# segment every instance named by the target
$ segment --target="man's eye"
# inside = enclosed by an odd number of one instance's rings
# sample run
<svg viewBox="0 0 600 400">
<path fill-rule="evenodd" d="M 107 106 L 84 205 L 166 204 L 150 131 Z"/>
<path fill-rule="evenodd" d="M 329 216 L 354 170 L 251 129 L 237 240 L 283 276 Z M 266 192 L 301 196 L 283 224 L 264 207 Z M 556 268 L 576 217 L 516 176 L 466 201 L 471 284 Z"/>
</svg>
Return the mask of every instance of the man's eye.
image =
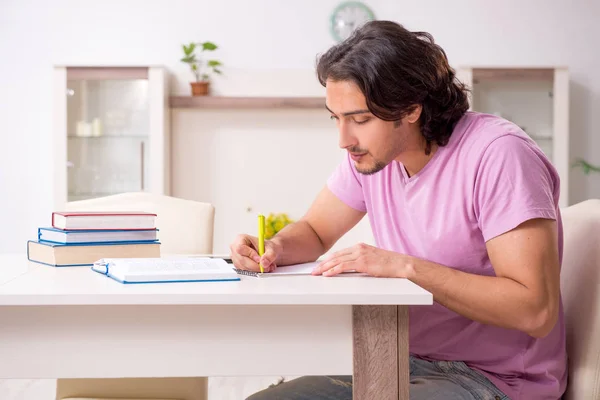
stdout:
<svg viewBox="0 0 600 400">
<path fill-rule="evenodd" d="M 369 118 L 365 118 L 367 119 L 359 120 L 354 120 L 355 123 L 360 124 L 358 125 L 364 124 L 370 121 L 371 119 Z"/>
<path fill-rule="evenodd" d="M 330 117 L 331 120 L 337 120 L 338 118 L 336 116 L 332 115 Z"/>
</svg>

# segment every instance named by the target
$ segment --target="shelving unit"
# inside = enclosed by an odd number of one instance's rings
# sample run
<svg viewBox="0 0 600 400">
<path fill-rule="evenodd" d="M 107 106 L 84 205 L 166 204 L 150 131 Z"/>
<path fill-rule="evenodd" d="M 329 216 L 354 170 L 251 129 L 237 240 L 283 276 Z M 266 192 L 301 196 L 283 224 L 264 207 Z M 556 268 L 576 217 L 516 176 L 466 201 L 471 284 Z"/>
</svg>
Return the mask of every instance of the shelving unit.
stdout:
<svg viewBox="0 0 600 400">
<path fill-rule="evenodd" d="M 567 68 L 559 67 L 538 68 L 534 67 L 484 67 L 457 67 L 457 77 L 470 88 L 470 110 L 498 115 L 519 125 L 539 146 L 553 163 L 560 176 L 561 182 L 560 206 L 568 206 L 569 180 L 569 73 Z"/>
<path fill-rule="evenodd" d="M 295 108 L 302 109 L 325 109 L 325 97 L 239 97 L 205 96 L 171 96 L 169 102 L 171 108 L 193 108 L 212 109 L 216 108 L 227 109 L 284 109 L 282 108 L 291 109 Z"/>
</svg>

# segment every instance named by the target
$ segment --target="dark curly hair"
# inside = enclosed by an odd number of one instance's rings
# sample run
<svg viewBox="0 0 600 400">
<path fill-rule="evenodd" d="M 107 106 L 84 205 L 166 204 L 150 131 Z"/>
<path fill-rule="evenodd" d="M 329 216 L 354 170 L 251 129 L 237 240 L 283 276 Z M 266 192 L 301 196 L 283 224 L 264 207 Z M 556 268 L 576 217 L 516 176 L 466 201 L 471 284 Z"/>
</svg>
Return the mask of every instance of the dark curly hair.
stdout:
<svg viewBox="0 0 600 400">
<path fill-rule="evenodd" d="M 356 83 L 365 96 L 369 111 L 382 120 L 398 121 L 414 110 L 415 106 L 421 105 L 422 109 L 419 121 L 421 131 L 426 141 L 426 155 L 431 152 L 431 142 L 435 142 L 440 146 L 446 145 L 457 122 L 469 108 L 467 87 L 457 80 L 454 69 L 450 67 L 444 50 L 434 42 L 433 36 L 426 32 L 411 32 L 399 24 L 391 21 L 371 21 L 359 28 L 347 39 L 331 48 L 317 60 L 317 74 L 320 82 L 324 87 L 328 79 L 336 81 L 350 80 Z"/>
</svg>

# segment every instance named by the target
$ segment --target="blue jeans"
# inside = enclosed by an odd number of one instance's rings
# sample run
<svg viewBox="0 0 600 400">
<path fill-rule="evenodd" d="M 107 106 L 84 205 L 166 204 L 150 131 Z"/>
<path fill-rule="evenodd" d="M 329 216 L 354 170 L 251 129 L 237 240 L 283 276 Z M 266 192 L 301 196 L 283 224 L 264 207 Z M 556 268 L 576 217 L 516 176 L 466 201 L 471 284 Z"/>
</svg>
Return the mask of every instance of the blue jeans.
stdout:
<svg viewBox="0 0 600 400">
<path fill-rule="evenodd" d="M 440 361 L 430 362 L 410 356 L 410 400 L 508 400 L 507 396 L 503 393 L 483 375 L 471 369 L 462 362 L 452 362 Z M 246 400 L 352 400 L 352 376 L 305 376 L 268 388 L 251 396 Z"/>
</svg>

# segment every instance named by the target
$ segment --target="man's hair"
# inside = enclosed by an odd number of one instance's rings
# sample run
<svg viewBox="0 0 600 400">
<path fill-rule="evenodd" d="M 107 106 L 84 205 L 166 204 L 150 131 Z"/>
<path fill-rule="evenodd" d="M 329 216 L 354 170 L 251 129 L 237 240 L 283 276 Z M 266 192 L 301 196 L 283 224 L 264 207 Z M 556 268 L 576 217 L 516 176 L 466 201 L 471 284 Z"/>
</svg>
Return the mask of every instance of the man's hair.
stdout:
<svg viewBox="0 0 600 400">
<path fill-rule="evenodd" d="M 376 117 L 389 121 L 398 121 L 411 112 L 419 104 L 423 107 L 419 121 L 422 134 L 427 141 L 426 154 L 430 154 L 431 142 L 435 142 L 440 146 L 446 145 L 458 120 L 465 114 L 469 107 L 466 87 L 456 77 L 454 69 L 450 67 L 444 50 L 434 42 L 433 36 L 426 32 L 411 32 L 399 24 L 389 21 L 371 21 L 359 28 L 347 39 L 331 48 L 317 60 L 317 74 L 320 82 L 324 87 L 328 79 L 335 81 L 352 81 L 358 86 L 366 98 L 367 106 Z"/>
</svg>

